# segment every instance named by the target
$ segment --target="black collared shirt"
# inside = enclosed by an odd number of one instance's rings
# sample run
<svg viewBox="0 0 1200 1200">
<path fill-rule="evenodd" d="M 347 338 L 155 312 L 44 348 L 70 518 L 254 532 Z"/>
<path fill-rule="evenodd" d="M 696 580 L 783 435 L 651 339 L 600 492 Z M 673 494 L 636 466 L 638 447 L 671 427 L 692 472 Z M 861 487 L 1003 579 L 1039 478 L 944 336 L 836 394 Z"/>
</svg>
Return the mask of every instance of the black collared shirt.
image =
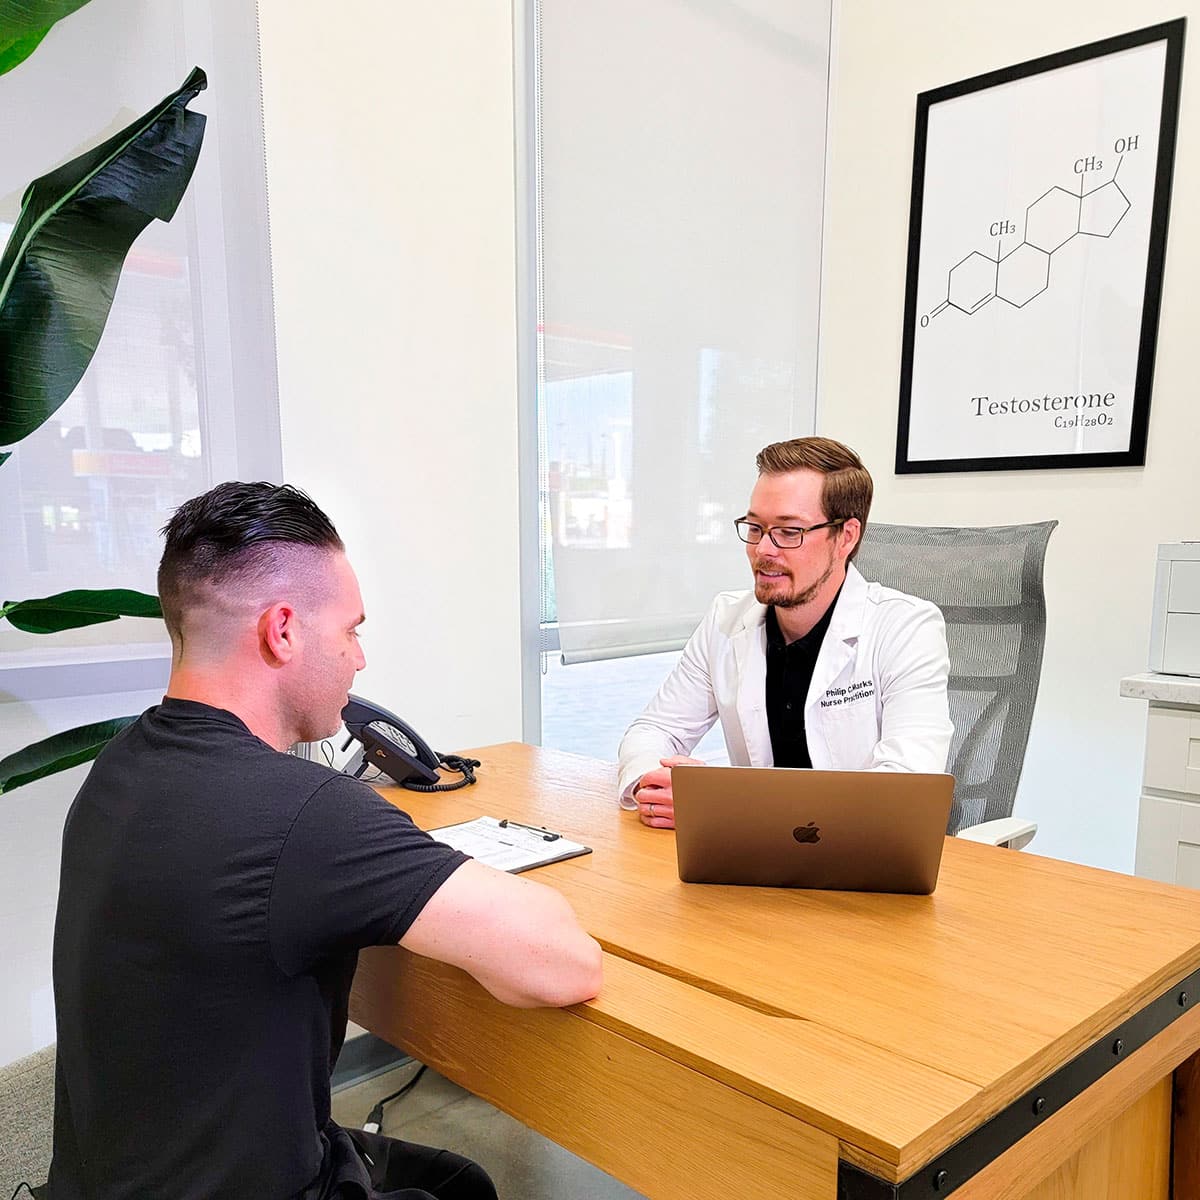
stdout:
<svg viewBox="0 0 1200 1200">
<path fill-rule="evenodd" d="M 837 601 L 836 595 L 828 609 L 809 633 L 788 644 L 779 626 L 774 606 L 768 606 L 766 617 L 766 710 L 775 767 L 811 768 L 812 764 L 806 736 L 804 708 L 815 665 Z"/>
</svg>

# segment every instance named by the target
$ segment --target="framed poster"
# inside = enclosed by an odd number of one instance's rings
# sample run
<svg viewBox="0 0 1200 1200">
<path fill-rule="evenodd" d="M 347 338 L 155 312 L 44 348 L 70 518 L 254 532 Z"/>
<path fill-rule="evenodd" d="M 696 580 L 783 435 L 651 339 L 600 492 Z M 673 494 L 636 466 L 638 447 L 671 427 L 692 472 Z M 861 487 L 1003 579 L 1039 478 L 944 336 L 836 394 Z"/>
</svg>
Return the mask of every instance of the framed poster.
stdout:
<svg viewBox="0 0 1200 1200">
<path fill-rule="evenodd" d="M 1172 175 L 1185 21 L 1180 19 L 921 93 L 917 107 L 896 469 L 900 473 L 1140 465 L 1144 463 Z"/>
</svg>

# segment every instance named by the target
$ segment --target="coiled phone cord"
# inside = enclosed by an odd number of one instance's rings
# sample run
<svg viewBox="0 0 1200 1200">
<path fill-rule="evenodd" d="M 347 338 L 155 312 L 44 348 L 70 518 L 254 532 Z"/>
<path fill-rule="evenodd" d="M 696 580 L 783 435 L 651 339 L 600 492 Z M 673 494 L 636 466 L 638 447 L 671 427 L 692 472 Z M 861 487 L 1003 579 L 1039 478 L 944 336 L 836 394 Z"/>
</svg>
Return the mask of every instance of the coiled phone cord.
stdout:
<svg viewBox="0 0 1200 1200">
<path fill-rule="evenodd" d="M 476 783 L 475 769 L 481 766 L 481 761 L 452 754 L 444 755 L 435 751 L 440 764 L 450 770 L 459 772 L 463 777 L 457 781 L 428 784 L 405 781 L 400 785 L 409 790 L 427 793 L 453 791 Z"/>
</svg>

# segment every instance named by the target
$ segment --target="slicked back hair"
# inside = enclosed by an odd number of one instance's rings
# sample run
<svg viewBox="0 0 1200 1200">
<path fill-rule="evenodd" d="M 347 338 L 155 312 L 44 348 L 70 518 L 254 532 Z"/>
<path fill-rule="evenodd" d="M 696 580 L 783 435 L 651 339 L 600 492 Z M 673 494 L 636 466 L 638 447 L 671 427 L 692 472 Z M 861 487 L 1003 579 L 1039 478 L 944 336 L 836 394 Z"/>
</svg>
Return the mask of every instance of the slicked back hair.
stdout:
<svg viewBox="0 0 1200 1200">
<path fill-rule="evenodd" d="M 755 458 L 759 475 L 778 475 L 800 470 L 812 470 L 823 474 L 821 504 L 828 521 L 856 518 L 860 523 L 860 537 L 847 561 L 852 561 L 857 554 L 865 530 L 873 496 L 873 480 L 856 452 L 843 444 L 832 439 L 814 436 L 778 442 L 764 447 Z"/>
<path fill-rule="evenodd" d="M 176 643 L 180 643 L 184 613 L 191 604 L 202 604 L 208 595 L 249 589 L 275 574 L 285 571 L 294 557 L 288 551 L 308 549 L 335 552 L 344 550 L 343 542 L 329 518 L 303 491 L 290 485 L 277 485 L 265 482 L 225 482 L 182 504 L 162 529 L 167 541 L 157 575 L 158 593 L 168 631 Z"/>
</svg>

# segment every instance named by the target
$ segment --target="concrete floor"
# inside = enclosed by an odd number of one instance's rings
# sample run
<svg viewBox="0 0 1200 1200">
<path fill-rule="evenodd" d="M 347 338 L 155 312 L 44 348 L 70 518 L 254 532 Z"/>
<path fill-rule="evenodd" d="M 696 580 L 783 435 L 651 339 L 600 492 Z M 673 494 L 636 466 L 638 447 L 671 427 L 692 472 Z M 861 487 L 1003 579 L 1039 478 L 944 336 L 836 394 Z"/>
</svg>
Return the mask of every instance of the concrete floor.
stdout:
<svg viewBox="0 0 1200 1200">
<path fill-rule="evenodd" d="M 410 1093 L 385 1108 L 382 1133 L 407 1140 L 451 1150 L 473 1159 L 489 1171 L 501 1200 L 642 1200 L 637 1193 L 429 1069 Z M 375 1102 L 406 1084 L 416 1070 L 414 1064 L 400 1067 L 333 1094 L 332 1118 L 343 1127 L 362 1127 Z"/>
</svg>

